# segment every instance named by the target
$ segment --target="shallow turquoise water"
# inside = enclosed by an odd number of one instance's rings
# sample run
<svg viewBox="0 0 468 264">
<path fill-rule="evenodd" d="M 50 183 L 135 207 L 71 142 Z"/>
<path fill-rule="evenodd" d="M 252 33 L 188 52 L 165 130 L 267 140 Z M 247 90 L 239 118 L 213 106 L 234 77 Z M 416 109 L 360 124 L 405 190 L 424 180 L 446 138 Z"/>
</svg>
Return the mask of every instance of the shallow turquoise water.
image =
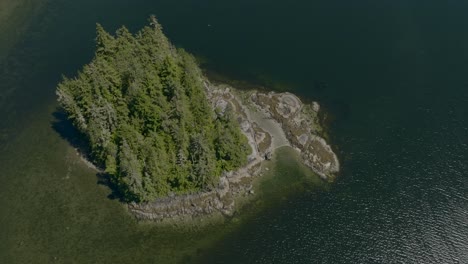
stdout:
<svg viewBox="0 0 468 264">
<path fill-rule="evenodd" d="M 139 1 L 119 0 L 85 1 L 56 0 L 50 2 L 41 16 L 31 22 L 32 26 L 0 68 L 0 215 L 0 259 L 2 263 L 84 263 L 172 262 L 177 261 L 209 263 L 468 263 L 468 164 L 468 51 L 468 5 L 462 1 L 292 1 L 287 3 L 278 1 Z M 135 223 L 118 202 L 107 198 L 108 188 L 98 184 L 96 176 L 78 161 L 73 150 L 52 128 L 55 105 L 54 89 L 62 73 L 71 75 L 92 57 L 94 25 L 98 21 L 111 31 L 124 23 L 133 31 L 144 25 L 148 14 L 156 14 L 169 37 L 177 44 L 205 59 L 207 68 L 237 79 L 267 84 L 299 94 L 306 100 L 319 100 L 329 115 L 331 139 L 341 156 L 343 172 L 333 185 L 320 187 L 300 170 L 289 155 L 285 155 L 277 170 L 277 179 L 264 184 L 266 199 L 253 204 L 241 217 L 221 226 L 189 231 L 165 229 Z"/>
</svg>

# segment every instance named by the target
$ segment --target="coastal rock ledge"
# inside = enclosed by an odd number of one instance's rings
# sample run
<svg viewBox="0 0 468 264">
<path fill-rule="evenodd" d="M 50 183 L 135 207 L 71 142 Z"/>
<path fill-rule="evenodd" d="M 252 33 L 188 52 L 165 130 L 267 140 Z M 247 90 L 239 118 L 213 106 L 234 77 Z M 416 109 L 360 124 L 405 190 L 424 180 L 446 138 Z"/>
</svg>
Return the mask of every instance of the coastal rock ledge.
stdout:
<svg viewBox="0 0 468 264">
<path fill-rule="evenodd" d="M 217 215 L 232 216 L 236 209 L 236 198 L 254 194 L 252 187 L 252 179 L 262 174 L 262 162 L 270 159 L 275 150 L 280 147 L 289 146 L 297 150 L 300 154 L 305 165 L 309 167 L 324 180 L 332 180 L 340 169 L 338 158 L 324 139 L 318 135 L 323 131 L 318 121 L 319 104 L 315 102 L 311 104 L 305 104 L 296 96 L 288 92 L 283 93 L 252 91 L 241 91 L 225 85 L 216 85 L 204 80 L 206 94 L 213 108 L 222 113 L 229 107 L 233 110 L 241 127 L 242 131 L 248 139 L 252 152 L 248 157 L 248 164 L 239 170 L 224 173 L 216 187 L 210 190 L 193 194 L 181 195 L 173 195 L 144 203 L 131 203 L 127 206 L 137 219 L 161 222 L 168 221 L 186 221 L 202 216 L 219 214 Z"/>
</svg>

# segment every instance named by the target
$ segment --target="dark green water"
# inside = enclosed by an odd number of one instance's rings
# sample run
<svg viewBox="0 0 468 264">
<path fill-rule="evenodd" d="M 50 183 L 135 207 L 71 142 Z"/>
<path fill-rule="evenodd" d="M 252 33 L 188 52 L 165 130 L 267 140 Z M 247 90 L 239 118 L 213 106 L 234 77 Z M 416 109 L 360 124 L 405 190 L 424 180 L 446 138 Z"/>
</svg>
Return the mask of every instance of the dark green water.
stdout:
<svg viewBox="0 0 468 264">
<path fill-rule="evenodd" d="M 176 261 L 207 263 L 468 263 L 468 15 L 468 3 L 464 1 L 363 1 L 271 1 L 210 1 L 51 0 L 40 16 L 30 21 L 31 27 L 0 65 L 0 263 L 172 263 Z M 317 99 L 329 113 L 331 139 L 341 156 L 343 172 L 334 184 L 325 187 L 317 183 L 300 168 L 288 152 L 283 153 L 272 179 L 263 184 L 264 198 L 246 209 L 244 214 L 221 226 L 189 230 L 170 229 L 135 223 L 118 202 L 107 198 L 111 190 L 99 184 L 95 175 L 78 160 L 72 148 L 52 127 L 56 105 L 54 91 L 62 73 L 70 76 L 92 57 L 95 22 L 99 22 L 112 31 L 124 23 L 133 31 L 144 25 L 149 14 L 156 14 L 173 42 L 204 58 L 208 68 L 237 79 L 261 82 L 297 93 L 307 100 Z"/>
</svg>

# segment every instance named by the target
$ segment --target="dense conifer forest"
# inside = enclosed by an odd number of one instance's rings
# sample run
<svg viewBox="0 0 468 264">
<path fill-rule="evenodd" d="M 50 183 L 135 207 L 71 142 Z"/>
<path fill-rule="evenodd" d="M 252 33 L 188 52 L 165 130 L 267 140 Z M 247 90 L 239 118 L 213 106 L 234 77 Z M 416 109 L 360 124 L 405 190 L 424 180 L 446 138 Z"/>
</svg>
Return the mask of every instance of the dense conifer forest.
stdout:
<svg viewBox="0 0 468 264">
<path fill-rule="evenodd" d="M 211 188 L 216 183 L 223 171 L 234 170 L 246 164 L 248 155 L 251 151 L 246 138 L 241 132 L 234 113 L 229 107 L 224 111 L 213 110 L 204 91 L 203 75 L 194 58 L 182 49 L 176 49 L 163 34 L 162 29 L 154 17 L 150 17 L 149 24 L 133 36 L 125 27 L 118 29 L 115 35 L 108 34 L 101 26 L 97 24 L 96 51 L 94 58 L 73 78 L 66 78 L 58 85 L 57 92 L 59 102 L 75 126 L 88 140 L 92 151 L 91 156 L 94 162 L 103 166 L 113 182 L 127 201 L 143 202 L 174 193 L 188 193 Z"/>
</svg>

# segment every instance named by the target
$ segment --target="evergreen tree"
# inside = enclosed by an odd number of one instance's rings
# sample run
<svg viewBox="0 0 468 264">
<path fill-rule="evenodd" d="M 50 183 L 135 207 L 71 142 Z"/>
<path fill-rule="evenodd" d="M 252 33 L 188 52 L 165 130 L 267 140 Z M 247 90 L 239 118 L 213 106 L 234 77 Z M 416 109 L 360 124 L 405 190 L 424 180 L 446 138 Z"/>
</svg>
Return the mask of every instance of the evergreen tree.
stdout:
<svg viewBox="0 0 468 264">
<path fill-rule="evenodd" d="M 162 29 L 155 17 L 151 17 L 149 26 L 145 27 L 134 36 L 124 27 L 120 28 L 114 37 L 106 32 L 101 25 L 97 24 L 96 51 L 93 60 L 74 78 L 64 78 L 57 88 L 58 101 L 74 124 L 88 138 L 94 162 L 104 166 L 114 182 L 128 201 L 147 201 L 172 193 L 187 193 L 211 188 L 217 181 L 223 171 L 235 170 L 247 162 L 247 156 L 251 150 L 245 137 L 241 132 L 234 113 L 228 111 L 222 115 L 214 113 L 206 97 L 203 84 L 204 77 L 193 56 L 181 49 L 174 48 L 163 34 Z"/>
</svg>

